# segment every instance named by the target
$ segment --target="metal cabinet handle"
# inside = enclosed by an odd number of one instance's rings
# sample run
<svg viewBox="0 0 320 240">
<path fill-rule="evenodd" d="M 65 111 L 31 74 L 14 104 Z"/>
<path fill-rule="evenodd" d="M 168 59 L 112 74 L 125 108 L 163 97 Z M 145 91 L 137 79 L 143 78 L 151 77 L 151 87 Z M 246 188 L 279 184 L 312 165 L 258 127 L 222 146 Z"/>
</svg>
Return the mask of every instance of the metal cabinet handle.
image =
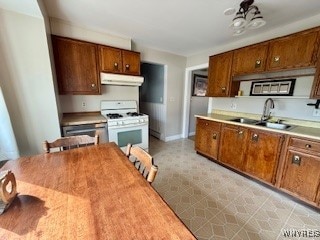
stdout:
<svg viewBox="0 0 320 240">
<path fill-rule="evenodd" d="M 253 134 L 251 138 L 252 141 L 257 142 L 258 142 L 259 138 L 259 135 L 257 134 Z"/>
<path fill-rule="evenodd" d="M 118 63 L 116 61 L 114 64 L 115 69 L 118 69 Z"/>
<path fill-rule="evenodd" d="M 226 91 L 226 87 L 221 87 L 222 93 L 225 93 Z"/>
<path fill-rule="evenodd" d="M 280 56 L 275 56 L 273 60 L 275 61 L 273 62 L 279 62 L 280 60 Z"/>
<path fill-rule="evenodd" d="M 131 67 L 130 66 L 129 64 L 126 64 L 125 67 L 127 70 Z"/>
<path fill-rule="evenodd" d="M 96 84 L 92 83 L 91 86 L 91 88 L 95 88 L 96 86 Z"/>
<path fill-rule="evenodd" d="M 263 62 L 259 59 L 257 60 L 256 60 L 255 64 L 255 68 L 257 68 L 261 67 L 261 62 Z"/>
<path fill-rule="evenodd" d="M 301 162 L 301 157 L 297 155 L 293 155 L 292 158 L 292 164 L 295 164 L 300 166 Z"/>
<path fill-rule="evenodd" d="M 309 144 L 306 144 L 305 146 L 306 148 L 310 148 L 313 147 Z"/>
<path fill-rule="evenodd" d="M 217 134 L 215 132 L 212 137 L 215 141 L 217 138 Z"/>
<path fill-rule="evenodd" d="M 243 133 L 242 129 L 241 131 L 240 129 L 238 132 L 239 135 L 242 135 Z"/>
</svg>

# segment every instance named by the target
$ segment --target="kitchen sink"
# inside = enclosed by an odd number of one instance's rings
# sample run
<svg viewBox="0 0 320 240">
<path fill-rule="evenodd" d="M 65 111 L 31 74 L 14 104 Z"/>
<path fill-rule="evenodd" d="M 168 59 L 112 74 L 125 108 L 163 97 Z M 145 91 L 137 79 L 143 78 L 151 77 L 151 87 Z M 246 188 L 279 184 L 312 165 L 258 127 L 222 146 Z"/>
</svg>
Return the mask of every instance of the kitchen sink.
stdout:
<svg viewBox="0 0 320 240">
<path fill-rule="evenodd" d="M 255 124 L 259 122 L 256 120 L 244 118 L 236 118 L 234 119 L 229 120 L 231 121 L 240 123 L 251 124 Z"/>
<path fill-rule="evenodd" d="M 267 128 L 283 130 L 289 130 L 293 128 L 294 126 L 289 125 L 281 123 L 276 123 L 272 122 L 262 121 L 252 119 L 244 118 L 233 118 L 235 119 L 230 119 L 229 121 L 241 123 L 248 124 L 265 127 Z"/>
<path fill-rule="evenodd" d="M 285 124 L 280 123 L 264 122 L 259 122 L 255 124 L 255 125 L 259 126 L 263 126 L 269 128 L 283 130 L 288 130 L 292 128 L 293 126 Z"/>
</svg>

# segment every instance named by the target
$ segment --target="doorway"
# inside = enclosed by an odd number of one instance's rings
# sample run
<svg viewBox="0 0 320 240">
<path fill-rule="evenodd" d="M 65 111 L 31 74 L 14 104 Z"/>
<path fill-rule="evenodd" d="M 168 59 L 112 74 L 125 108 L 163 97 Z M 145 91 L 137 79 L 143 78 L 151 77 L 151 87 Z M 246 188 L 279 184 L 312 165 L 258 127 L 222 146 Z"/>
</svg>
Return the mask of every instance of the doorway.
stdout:
<svg viewBox="0 0 320 240">
<path fill-rule="evenodd" d="M 194 115 L 197 114 L 203 114 L 208 112 L 208 110 L 209 106 L 207 105 L 206 104 L 207 108 L 205 112 L 202 112 L 205 110 L 201 109 L 201 112 L 201 113 L 196 110 L 191 114 L 191 97 L 192 93 L 193 85 L 193 74 L 194 72 L 199 70 L 208 69 L 208 63 L 204 63 L 206 64 L 203 64 L 187 68 L 186 67 L 185 75 L 184 96 L 183 112 L 182 135 L 183 138 L 188 138 L 189 136 L 189 132 L 191 135 L 193 130 L 195 133 L 195 130 L 189 129 L 191 117 L 193 122 L 193 120 L 195 121 Z M 196 103 L 198 99 L 194 100 L 195 104 L 197 104 Z M 209 100 L 208 98 L 207 98 L 206 97 L 207 104 Z M 195 126 L 195 122 L 190 125 Z M 193 110 L 195 108 L 193 107 L 192 107 Z"/>
<path fill-rule="evenodd" d="M 207 85 L 208 68 L 204 68 L 204 69 L 195 70 L 191 72 L 191 83 L 190 102 L 189 119 L 188 136 L 189 138 L 195 135 L 196 122 L 195 115 L 200 114 L 202 115 L 207 113 L 208 111 L 208 103 L 209 97 L 205 97 Z"/>
<path fill-rule="evenodd" d="M 144 82 L 139 89 L 139 93 L 140 111 L 148 115 L 149 115 L 149 134 L 161 140 L 165 140 L 165 128 L 166 118 L 165 114 L 166 110 L 166 81 L 167 69 L 166 65 L 159 64 L 155 63 L 141 62 L 141 74 L 144 78 Z"/>
</svg>

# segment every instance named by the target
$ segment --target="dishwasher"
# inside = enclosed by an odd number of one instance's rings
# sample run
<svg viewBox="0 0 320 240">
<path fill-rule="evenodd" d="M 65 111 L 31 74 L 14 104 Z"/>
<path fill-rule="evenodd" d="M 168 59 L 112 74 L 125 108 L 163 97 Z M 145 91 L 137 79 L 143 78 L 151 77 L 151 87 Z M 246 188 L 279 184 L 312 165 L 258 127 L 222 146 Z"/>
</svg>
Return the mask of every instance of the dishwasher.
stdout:
<svg viewBox="0 0 320 240">
<path fill-rule="evenodd" d="M 94 137 L 97 133 L 99 136 L 99 143 L 103 143 L 108 142 L 108 135 L 107 130 L 106 123 L 97 123 L 95 124 L 85 124 L 77 125 L 63 126 L 62 129 L 62 133 L 64 137 L 70 136 L 83 135 L 88 135 Z"/>
</svg>

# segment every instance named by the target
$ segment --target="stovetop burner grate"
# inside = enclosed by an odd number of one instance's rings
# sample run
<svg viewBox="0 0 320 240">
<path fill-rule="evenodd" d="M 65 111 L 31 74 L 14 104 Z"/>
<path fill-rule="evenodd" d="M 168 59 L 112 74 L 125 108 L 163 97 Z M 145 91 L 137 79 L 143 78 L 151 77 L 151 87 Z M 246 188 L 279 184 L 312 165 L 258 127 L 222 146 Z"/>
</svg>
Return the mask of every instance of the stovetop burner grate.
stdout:
<svg viewBox="0 0 320 240">
<path fill-rule="evenodd" d="M 127 115 L 130 116 L 140 116 L 144 115 L 144 114 L 136 112 L 128 112 Z"/>
<path fill-rule="evenodd" d="M 123 115 L 116 113 L 110 113 L 105 115 L 111 119 L 116 119 L 124 117 L 123 116 Z"/>
</svg>

